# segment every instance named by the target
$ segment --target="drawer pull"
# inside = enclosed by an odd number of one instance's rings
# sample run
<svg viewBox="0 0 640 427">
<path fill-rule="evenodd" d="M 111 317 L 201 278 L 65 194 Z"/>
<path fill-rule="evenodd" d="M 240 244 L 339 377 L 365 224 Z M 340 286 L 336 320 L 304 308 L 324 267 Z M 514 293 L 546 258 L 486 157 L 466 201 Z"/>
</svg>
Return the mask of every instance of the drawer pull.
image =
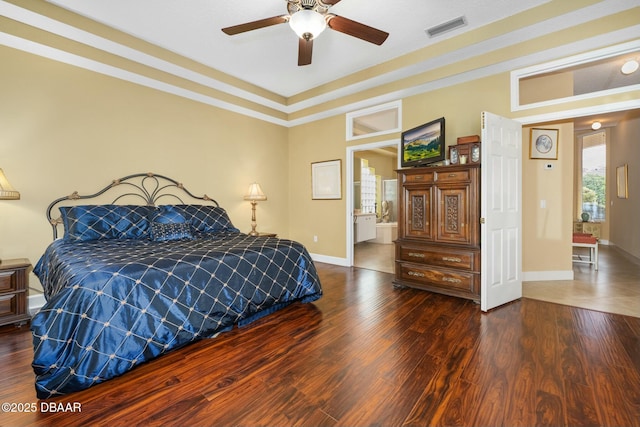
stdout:
<svg viewBox="0 0 640 427">
<path fill-rule="evenodd" d="M 447 277 L 443 277 L 443 279 L 441 279 L 445 282 L 456 283 L 462 283 L 462 280 L 455 278 Z"/>
<path fill-rule="evenodd" d="M 453 178 L 457 176 L 458 175 L 454 173 L 450 173 L 449 176 L 451 178 Z"/>
<path fill-rule="evenodd" d="M 410 257 L 421 258 L 425 258 L 425 254 L 421 253 L 409 252 L 408 255 Z"/>
<path fill-rule="evenodd" d="M 408 274 L 410 276 L 421 277 L 425 277 L 425 274 L 423 273 L 411 271 L 409 271 Z"/>
<path fill-rule="evenodd" d="M 462 259 L 457 257 L 453 257 L 443 256 L 442 259 L 443 261 L 454 262 L 458 263 L 462 262 Z"/>
<path fill-rule="evenodd" d="M 424 176 L 420 175 L 415 175 L 415 180 L 423 180 L 424 178 Z"/>
</svg>

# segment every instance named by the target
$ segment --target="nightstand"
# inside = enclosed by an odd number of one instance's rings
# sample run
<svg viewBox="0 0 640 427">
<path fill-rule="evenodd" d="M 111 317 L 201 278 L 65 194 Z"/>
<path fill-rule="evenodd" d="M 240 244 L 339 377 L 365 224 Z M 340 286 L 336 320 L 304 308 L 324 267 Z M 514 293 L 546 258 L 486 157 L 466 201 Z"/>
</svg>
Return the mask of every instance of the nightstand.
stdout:
<svg viewBox="0 0 640 427">
<path fill-rule="evenodd" d="M 28 310 L 28 276 L 31 266 L 29 259 L 8 259 L 0 261 L 0 325 L 4 325 L 13 323 L 18 324 L 23 324 L 30 320 L 30 316 Z"/>
<path fill-rule="evenodd" d="M 261 232 L 259 232 L 258 235 L 260 237 L 277 237 L 277 233 Z"/>
</svg>

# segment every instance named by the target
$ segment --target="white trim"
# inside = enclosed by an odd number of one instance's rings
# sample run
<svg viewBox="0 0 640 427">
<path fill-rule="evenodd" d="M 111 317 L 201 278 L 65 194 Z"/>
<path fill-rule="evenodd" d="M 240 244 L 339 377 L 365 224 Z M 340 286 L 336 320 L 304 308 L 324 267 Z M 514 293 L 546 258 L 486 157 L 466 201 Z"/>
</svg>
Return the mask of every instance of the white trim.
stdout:
<svg viewBox="0 0 640 427">
<path fill-rule="evenodd" d="M 522 117 L 512 119 L 520 122 L 524 125 L 529 124 L 540 123 L 559 120 L 574 118 L 606 113 L 622 111 L 640 108 L 640 99 L 632 100 L 580 108 L 561 111 L 557 111 L 531 116 Z"/>
<path fill-rule="evenodd" d="M 537 271 L 523 272 L 523 282 L 538 281 L 544 281 L 567 280 L 574 280 L 574 274 L 573 270 L 569 270 L 565 271 Z"/>
<path fill-rule="evenodd" d="M 632 85 L 608 90 L 598 91 L 586 94 L 560 98 L 528 104 L 520 104 L 519 91 L 520 87 L 519 83 L 521 79 L 552 72 L 588 63 L 598 61 L 619 55 L 630 53 L 637 53 L 640 48 L 640 39 L 629 42 L 603 48 L 541 64 L 538 64 L 524 68 L 512 71 L 510 76 L 511 96 L 511 111 L 517 111 L 549 106 L 598 97 L 630 92 L 640 89 L 640 84 Z"/>
<path fill-rule="evenodd" d="M 313 261 L 346 267 L 350 266 L 345 258 L 335 257 L 320 254 L 310 253 L 310 255 Z"/>
<path fill-rule="evenodd" d="M 346 200 L 346 210 L 345 214 L 346 222 L 345 226 L 346 234 L 346 258 L 347 266 L 353 266 L 354 253 L 353 255 L 354 243 L 353 227 L 354 221 L 353 215 L 354 197 L 353 191 L 354 177 L 354 153 L 357 151 L 363 151 L 392 146 L 396 145 L 398 152 L 398 161 L 397 168 L 400 168 L 400 159 L 401 141 L 398 137 L 398 139 L 376 142 L 346 147 Z"/>
<path fill-rule="evenodd" d="M 0 31 L 0 44 L 60 62 L 116 78 L 199 102 L 283 126 L 287 126 L 287 121 L 262 113 L 208 96 L 128 71 L 44 45 L 20 38 Z"/>
<path fill-rule="evenodd" d="M 46 300 L 43 293 L 36 293 L 38 294 L 28 295 L 28 310 L 31 317 L 36 313 L 43 307 L 46 302 Z"/>
<path fill-rule="evenodd" d="M 41 29 L 68 39 L 132 61 L 197 83 L 268 107 L 283 111 L 283 104 L 276 102 L 209 77 L 118 43 L 109 40 L 86 31 L 71 26 L 4 1 L 0 0 L 0 14 L 17 21 Z"/>
<path fill-rule="evenodd" d="M 607 16 L 636 6 L 634 0 L 607 0 L 495 38 L 488 40 L 415 64 L 289 105 L 271 100 L 227 84 L 128 47 L 111 41 L 7 2 L 0 0 L 0 14 L 14 20 L 96 48 L 229 94 L 289 114 L 341 97 L 353 94 L 450 64 L 534 38 L 552 29 L 556 31 L 592 20 L 594 16 Z M 85 58 L 42 45 L 11 35 L 13 41 L 8 46 L 51 59 L 90 70 L 183 97 L 286 127 L 296 126 L 377 104 L 384 103 L 468 81 L 565 56 L 568 52 L 585 51 L 636 38 L 640 29 L 638 25 L 554 48 L 524 57 L 517 58 L 459 74 L 339 107 L 293 120 L 282 119 L 186 90 L 108 65 L 93 61 L 89 67 Z"/>
</svg>

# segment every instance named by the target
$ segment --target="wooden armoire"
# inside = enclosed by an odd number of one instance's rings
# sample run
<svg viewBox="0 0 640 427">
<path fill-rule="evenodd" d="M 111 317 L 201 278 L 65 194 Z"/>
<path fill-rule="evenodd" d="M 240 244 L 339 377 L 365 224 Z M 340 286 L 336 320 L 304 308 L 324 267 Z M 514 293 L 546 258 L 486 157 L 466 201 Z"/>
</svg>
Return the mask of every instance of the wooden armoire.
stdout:
<svg viewBox="0 0 640 427">
<path fill-rule="evenodd" d="M 396 247 L 394 286 L 417 288 L 473 300 L 480 302 L 480 163 L 453 166 L 419 167 L 397 170 L 398 186 L 398 238 L 395 243 Z"/>
</svg>

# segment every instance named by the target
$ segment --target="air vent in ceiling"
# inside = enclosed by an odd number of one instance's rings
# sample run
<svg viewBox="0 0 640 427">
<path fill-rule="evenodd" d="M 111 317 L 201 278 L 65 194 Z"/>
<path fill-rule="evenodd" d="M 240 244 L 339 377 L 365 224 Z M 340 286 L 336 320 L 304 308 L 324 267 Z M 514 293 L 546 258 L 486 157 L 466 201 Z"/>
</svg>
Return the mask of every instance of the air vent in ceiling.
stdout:
<svg viewBox="0 0 640 427">
<path fill-rule="evenodd" d="M 466 18 L 462 16 L 446 22 L 427 29 L 425 31 L 430 37 L 434 37 L 463 26 L 467 25 Z"/>
</svg>

